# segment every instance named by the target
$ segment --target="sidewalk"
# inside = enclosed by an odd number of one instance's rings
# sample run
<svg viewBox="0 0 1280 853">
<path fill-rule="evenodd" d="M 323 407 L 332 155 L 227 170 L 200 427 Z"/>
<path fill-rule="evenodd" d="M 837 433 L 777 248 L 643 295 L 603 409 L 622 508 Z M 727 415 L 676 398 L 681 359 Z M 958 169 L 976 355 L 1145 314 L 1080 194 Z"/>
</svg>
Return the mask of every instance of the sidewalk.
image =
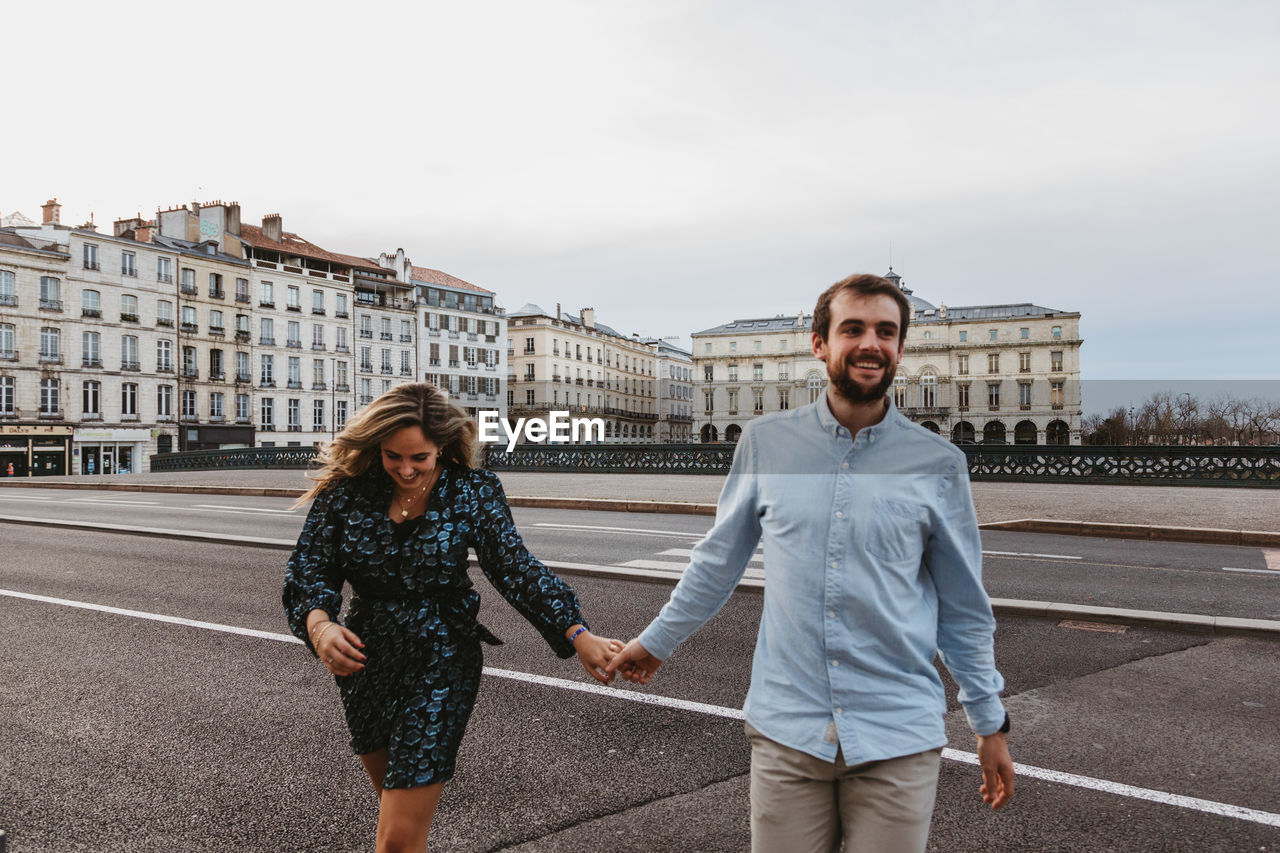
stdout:
<svg viewBox="0 0 1280 853">
<path fill-rule="evenodd" d="M 1175 486 L 1138 486 L 978 482 L 971 485 L 980 524 L 992 524 L 1028 519 L 1183 528 L 1206 528 L 1280 534 L 1280 490 Z M 665 504 L 689 504 L 714 505 L 725 478 L 721 475 L 503 472 L 500 477 L 510 498 L 534 498 L 658 502 Z M 92 488 L 169 485 L 187 488 L 240 488 L 304 490 L 308 485 L 305 470 L 226 470 L 220 471 L 0 479 L 0 484 L 21 487 L 47 487 L 63 483 Z"/>
</svg>

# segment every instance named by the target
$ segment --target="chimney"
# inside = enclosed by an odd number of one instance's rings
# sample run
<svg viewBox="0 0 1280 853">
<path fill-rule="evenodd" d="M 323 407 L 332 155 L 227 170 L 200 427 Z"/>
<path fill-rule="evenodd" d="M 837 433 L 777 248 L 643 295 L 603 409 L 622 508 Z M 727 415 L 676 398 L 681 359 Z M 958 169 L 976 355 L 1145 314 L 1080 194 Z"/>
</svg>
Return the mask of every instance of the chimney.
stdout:
<svg viewBox="0 0 1280 853">
<path fill-rule="evenodd" d="M 42 205 L 43 215 L 43 224 L 49 224 L 56 225 L 60 224 L 60 210 L 61 206 L 57 201 L 55 197 Z"/>
<path fill-rule="evenodd" d="M 280 214 L 275 213 L 264 216 L 262 220 L 262 227 L 263 235 L 269 239 L 278 242 L 282 242 L 282 218 Z"/>
<path fill-rule="evenodd" d="M 556 303 L 556 319 L 561 320 L 562 318 L 561 303 Z"/>
<path fill-rule="evenodd" d="M 138 227 L 135 232 L 135 241 L 145 243 L 153 243 L 153 224 L 149 222 Z"/>
<path fill-rule="evenodd" d="M 947 315 L 947 307 L 944 302 L 940 303 L 939 310 L 939 315 L 940 319 L 946 319 Z"/>
<path fill-rule="evenodd" d="M 584 328 L 595 328 L 595 323 L 594 308 L 585 307 L 581 309 L 581 321 Z"/>
</svg>

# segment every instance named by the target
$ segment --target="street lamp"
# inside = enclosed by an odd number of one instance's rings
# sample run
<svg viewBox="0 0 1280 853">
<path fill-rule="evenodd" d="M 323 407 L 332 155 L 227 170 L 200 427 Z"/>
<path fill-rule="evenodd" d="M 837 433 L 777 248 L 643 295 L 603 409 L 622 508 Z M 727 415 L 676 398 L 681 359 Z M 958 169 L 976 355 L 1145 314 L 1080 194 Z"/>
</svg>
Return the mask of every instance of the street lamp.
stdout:
<svg viewBox="0 0 1280 853">
<path fill-rule="evenodd" d="M 1187 399 L 1187 404 L 1184 415 L 1186 424 L 1186 445 L 1190 447 L 1191 441 L 1191 423 L 1192 405 L 1191 401 L 1192 395 L 1188 392 L 1184 392 L 1179 396 L 1185 396 Z"/>
</svg>

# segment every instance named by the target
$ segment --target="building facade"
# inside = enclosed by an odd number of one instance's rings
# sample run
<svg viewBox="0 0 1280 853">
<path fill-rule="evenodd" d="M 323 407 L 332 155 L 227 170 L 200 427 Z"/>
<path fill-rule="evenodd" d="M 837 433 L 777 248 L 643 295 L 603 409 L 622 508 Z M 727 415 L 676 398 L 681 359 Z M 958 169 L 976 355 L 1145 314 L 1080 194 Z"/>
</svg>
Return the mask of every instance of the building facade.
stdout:
<svg viewBox="0 0 1280 853">
<path fill-rule="evenodd" d="M 886 277 L 900 286 L 913 307 L 903 356 L 892 390 L 896 405 L 907 417 L 958 443 L 1080 444 L 1081 410 L 1079 312 L 1065 312 L 1028 303 L 953 307 L 936 306 L 916 296 L 891 269 Z M 695 433 L 701 442 L 736 441 L 745 423 L 752 418 L 815 401 L 825 393 L 826 369 L 811 352 L 812 315 L 802 314 L 738 320 L 693 334 L 696 413 Z"/>
<path fill-rule="evenodd" d="M 409 279 L 416 289 L 417 323 L 419 345 L 418 358 L 422 378 L 447 392 L 454 403 L 475 417 L 479 411 L 497 412 L 504 419 L 507 413 L 507 320 L 504 311 L 496 305 L 494 293 L 438 270 L 410 265 Z"/>
<path fill-rule="evenodd" d="M 692 431 L 693 417 L 693 363 L 691 354 L 676 345 L 677 338 L 647 339 L 645 343 L 655 348 L 657 356 L 656 367 L 656 406 L 658 417 L 655 440 L 660 443 L 688 443 L 694 440 Z"/>
<path fill-rule="evenodd" d="M 573 417 L 601 418 L 605 424 L 606 443 L 652 443 L 657 441 L 656 347 L 641 341 L 637 335 L 629 338 L 596 321 L 594 309 L 585 307 L 577 317 L 556 310 L 554 315 L 531 303 L 508 315 L 509 361 L 508 417 L 547 418 L 551 411 L 568 411 Z"/>
</svg>

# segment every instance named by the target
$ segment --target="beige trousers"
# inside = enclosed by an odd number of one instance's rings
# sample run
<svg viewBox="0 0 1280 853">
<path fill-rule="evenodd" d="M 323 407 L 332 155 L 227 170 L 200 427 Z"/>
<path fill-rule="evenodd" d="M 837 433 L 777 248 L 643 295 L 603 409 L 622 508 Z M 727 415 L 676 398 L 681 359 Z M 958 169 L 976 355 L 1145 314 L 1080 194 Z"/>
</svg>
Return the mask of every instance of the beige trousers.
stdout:
<svg viewBox="0 0 1280 853">
<path fill-rule="evenodd" d="M 752 853 L 835 853 L 843 840 L 845 853 L 917 853 L 925 851 L 938 781 L 941 749 L 847 767 L 840 752 L 833 764 L 776 743 L 746 724 L 746 731 L 752 747 L 750 790 L 751 809 Z"/>
</svg>

